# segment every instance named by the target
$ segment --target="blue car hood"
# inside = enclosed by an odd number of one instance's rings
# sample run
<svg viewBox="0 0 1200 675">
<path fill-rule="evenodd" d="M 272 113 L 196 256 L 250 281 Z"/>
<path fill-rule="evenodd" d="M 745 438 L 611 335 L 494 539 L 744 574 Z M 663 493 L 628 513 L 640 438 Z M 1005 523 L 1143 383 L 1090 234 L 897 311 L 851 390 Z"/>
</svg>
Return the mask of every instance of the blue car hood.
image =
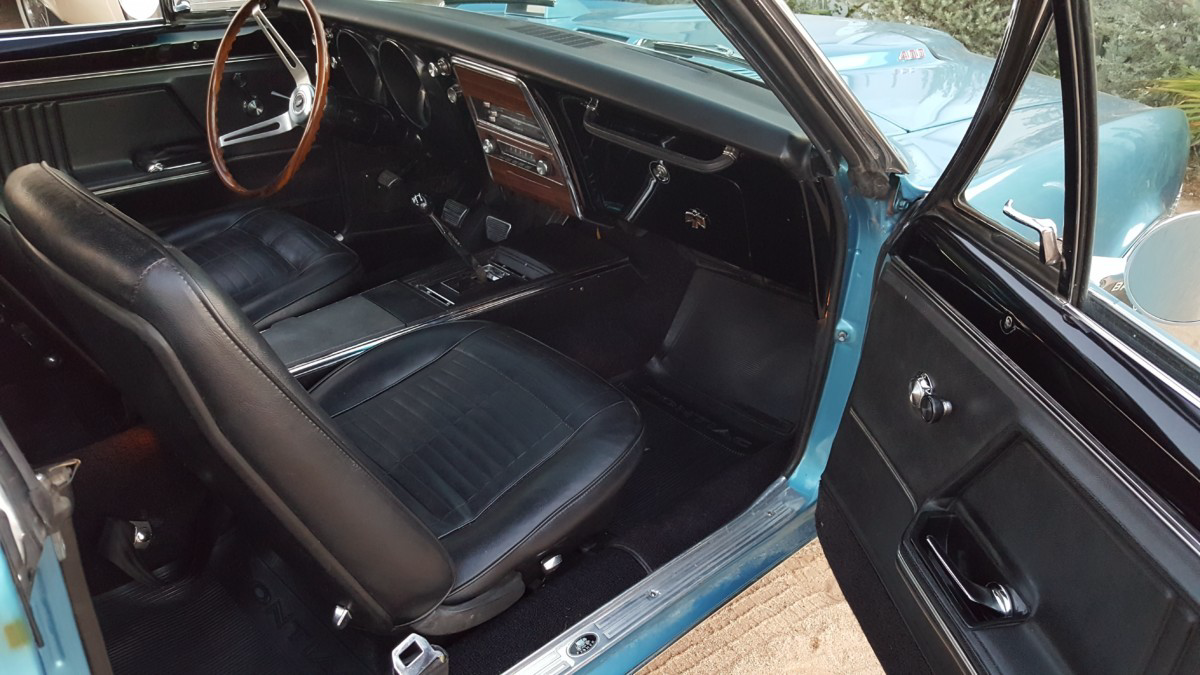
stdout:
<svg viewBox="0 0 1200 675">
<path fill-rule="evenodd" d="M 970 119 L 977 107 L 995 61 L 969 52 L 961 43 L 942 32 L 911 25 L 826 16 L 798 15 L 799 19 L 863 105 L 873 115 L 889 124 L 891 133 L 903 133 Z M 726 38 L 695 5 L 641 5 L 618 0 L 581 3 L 564 0 L 552 10 L 563 15 L 557 20 L 552 13 L 545 23 L 632 43 L 643 39 L 703 45 L 732 46 Z M 1047 79 L 1031 82 L 1023 93 L 1022 107 L 1059 101 L 1057 81 Z M 756 79 L 754 71 L 714 59 L 706 65 Z"/>
</svg>

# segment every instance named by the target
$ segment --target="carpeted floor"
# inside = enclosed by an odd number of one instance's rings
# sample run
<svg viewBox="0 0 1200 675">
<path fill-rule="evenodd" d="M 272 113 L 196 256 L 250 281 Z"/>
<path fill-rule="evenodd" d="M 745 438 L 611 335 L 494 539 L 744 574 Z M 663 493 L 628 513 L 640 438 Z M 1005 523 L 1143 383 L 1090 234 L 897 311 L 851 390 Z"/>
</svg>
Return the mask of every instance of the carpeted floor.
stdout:
<svg viewBox="0 0 1200 675">
<path fill-rule="evenodd" d="M 658 656 L 642 671 L 643 675 L 686 675 L 754 673 L 807 673 L 872 674 L 883 672 L 829 568 L 819 542 L 814 540 L 765 576 Z"/>
</svg>

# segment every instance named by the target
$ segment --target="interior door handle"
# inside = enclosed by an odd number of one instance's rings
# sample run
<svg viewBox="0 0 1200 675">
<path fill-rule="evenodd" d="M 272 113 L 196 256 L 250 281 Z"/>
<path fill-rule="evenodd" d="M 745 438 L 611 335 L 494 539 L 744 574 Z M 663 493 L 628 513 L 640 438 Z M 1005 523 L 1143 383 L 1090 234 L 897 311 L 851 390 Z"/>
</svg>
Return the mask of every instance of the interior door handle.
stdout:
<svg viewBox="0 0 1200 675">
<path fill-rule="evenodd" d="M 965 578 L 949 561 L 932 535 L 926 535 L 925 540 L 935 560 L 939 563 L 943 572 L 969 602 L 985 607 L 1005 618 L 1015 616 L 1018 603 L 1016 593 L 1006 585 L 992 581 L 982 585 Z"/>
</svg>

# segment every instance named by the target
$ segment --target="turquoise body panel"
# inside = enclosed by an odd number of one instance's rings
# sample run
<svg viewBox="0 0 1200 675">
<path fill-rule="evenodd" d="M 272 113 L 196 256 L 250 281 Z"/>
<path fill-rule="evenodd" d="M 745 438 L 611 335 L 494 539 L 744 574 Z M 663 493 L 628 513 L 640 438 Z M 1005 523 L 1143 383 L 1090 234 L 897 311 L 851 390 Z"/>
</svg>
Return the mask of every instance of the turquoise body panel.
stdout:
<svg viewBox="0 0 1200 675">
<path fill-rule="evenodd" d="M 34 640 L 33 632 L 11 575 L 0 573 L 0 673 L 15 675 L 84 675 L 90 671 L 59 562 L 55 556 L 53 542 L 47 540 L 38 565 L 30 605 L 44 644 L 39 649 Z M 7 569 L 7 559 L 1 550 L 0 557 Z"/>
</svg>

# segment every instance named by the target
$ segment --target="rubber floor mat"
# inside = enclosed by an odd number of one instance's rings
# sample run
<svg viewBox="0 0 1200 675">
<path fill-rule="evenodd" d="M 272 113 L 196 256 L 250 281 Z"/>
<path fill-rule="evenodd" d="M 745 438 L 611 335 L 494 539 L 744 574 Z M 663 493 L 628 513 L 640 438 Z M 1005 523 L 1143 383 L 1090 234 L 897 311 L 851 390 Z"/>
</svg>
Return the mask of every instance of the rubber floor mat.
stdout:
<svg viewBox="0 0 1200 675">
<path fill-rule="evenodd" d="M 304 582 L 293 575 L 273 552 L 249 552 L 237 537 L 225 537 L 219 543 L 207 572 L 154 587 L 134 582 L 95 597 L 94 603 L 115 675 L 240 675 L 306 674 L 310 673 L 369 674 L 388 672 L 388 654 L 396 639 L 375 638 L 357 630 L 334 630 L 329 619 L 328 607 L 306 592 Z M 156 577 L 178 579 L 179 562 L 156 571 Z"/>
<path fill-rule="evenodd" d="M 308 671 L 258 632 L 249 617 L 218 582 L 205 577 L 196 577 L 154 588 L 135 582 L 113 590 L 96 598 L 95 605 L 115 675 L 177 675 L 302 673 Z"/>
</svg>

